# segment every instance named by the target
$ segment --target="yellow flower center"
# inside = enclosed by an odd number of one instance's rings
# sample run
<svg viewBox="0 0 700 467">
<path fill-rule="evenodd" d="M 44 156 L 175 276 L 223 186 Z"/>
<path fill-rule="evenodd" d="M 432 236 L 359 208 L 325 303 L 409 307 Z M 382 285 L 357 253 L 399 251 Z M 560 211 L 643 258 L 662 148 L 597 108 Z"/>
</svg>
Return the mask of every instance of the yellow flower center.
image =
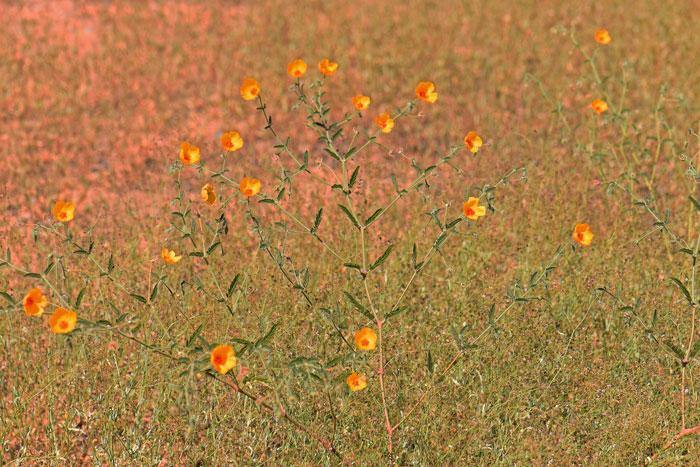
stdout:
<svg viewBox="0 0 700 467">
<path fill-rule="evenodd" d="M 223 357 L 220 355 L 216 355 L 214 359 L 214 361 L 218 364 L 222 364 L 223 362 Z"/>
<path fill-rule="evenodd" d="M 59 327 L 62 329 L 67 329 L 69 324 L 67 321 L 62 321 L 59 323 Z"/>
<path fill-rule="evenodd" d="M 365 338 L 361 340 L 361 342 L 362 346 L 366 347 L 369 346 L 369 342 L 368 339 Z"/>
<path fill-rule="evenodd" d="M 465 207 L 465 212 L 467 216 L 472 216 L 476 213 L 475 212 L 471 207 L 467 207 L 466 209 Z"/>
</svg>

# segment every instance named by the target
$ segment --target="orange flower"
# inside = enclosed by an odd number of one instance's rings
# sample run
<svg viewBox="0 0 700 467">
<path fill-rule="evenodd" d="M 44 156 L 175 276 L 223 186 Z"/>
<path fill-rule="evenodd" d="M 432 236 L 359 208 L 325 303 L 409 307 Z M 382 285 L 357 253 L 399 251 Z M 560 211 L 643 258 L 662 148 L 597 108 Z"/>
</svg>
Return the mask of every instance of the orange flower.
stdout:
<svg viewBox="0 0 700 467">
<path fill-rule="evenodd" d="M 354 372 L 350 375 L 349 375 L 346 381 L 348 385 L 352 391 L 358 391 L 363 389 L 367 386 L 366 377 L 365 373 L 358 374 Z"/>
<path fill-rule="evenodd" d="M 595 31 L 595 37 L 596 41 L 602 44 L 606 44 L 610 43 L 611 39 L 611 37 L 608 31 L 604 29 L 600 30 Z"/>
<path fill-rule="evenodd" d="M 53 214 L 55 218 L 59 221 L 64 223 L 70 221 L 74 218 L 74 214 L 75 208 L 73 204 L 69 202 L 57 201 L 53 208 Z"/>
<path fill-rule="evenodd" d="M 255 99 L 259 95 L 261 88 L 259 83 L 254 79 L 250 78 L 245 80 L 241 86 L 240 91 L 241 95 L 244 100 L 250 100 Z"/>
<path fill-rule="evenodd" d="M 261 183 L 259 180 L 246 177 L 240 182 L 239 188 L 241 192 L 248 197 L 254 196 L 259 193 L 261 187 Z"/>
<path fill-rule="evenodd" d="M 577 223 L 573 236 L 574 240 L 580 244 L 584 246 L 589 246 L 591 243 L 594 235 L 590 230 L 589 225 L 585 223 Z"/>
<path fill-rule="evenodd" d="M 190 164 L 197 163 L 200 159 L 200 152 L 198 147 L 192 145 L 188 142 L 183 142 L 180 146 L 179 153 L 179 157 L 183 164 Z"/>
<path fill-rule="evenodd" d="M 353 96 L 352 102 L 355 107 L 360 111 L 365 110 L 369 107 L 370 103 L 370 98 L 367 96 L 360 94 L 354 97 Z"/>
<path fill-rule="evenodd" d="M 30 290 L 23 300 L 23 306 L 25 311 L 27 315 L 35 316 L 39 316 L 43 313 L 45 308 L 47 304 L 47 300 L 40 289 L 36 288 Z"/>
<path fill-rule="evenodd" d="M 394 121 L 388 113 L 382 113 L 379 117 L 375 117 L 375 121 L 384 133 L 389 133 L 393 129 L 394 125 Z"/>
<path fill-rule="evenodd" d="M 222 133 L 221 141 L 223 148 L 229 152 L 233 152 L 239 149 L 243 146 L 243 141 L 238 132 L 234 131 Z"/>
<path fill-rule="evenodd" d="M 297 59 L 287 64 L 287 70 L 289 75 L 295 78 L 299 78 L 305 73 L 307 68 L 307 64 L 301 59 Z"/>
<path fill-rule="evenodd" d="M 464 140 L 465 145 L 472 153 L 476 154 L 479 150 L 482 145 L 482 140 L 475 131 L 469 131 Z"/>
<path fill-rule="evenodd" d="M 435 87 L 433 83 L 428 81 L 429 82 L 420 82 L 415 91 L 417 96 L 422 100 L 426 101 L 430 103 L 434 103 L 438 97 L 438 93 L 435 92 Z"/>
<path fill-rule="evenodd" d="M 211 353 L 210 361 L 215 370 L 223 375 L 224 375 L 230 370 L 235 367 L 237 360 L 235 356 L 234 350 L 231 346 L 225 345 L 217 345 Z"/>
<path fill-rule="evenodd" d="M 368 327 L 365 327 L 355 333 L 355 340 L 357 345 L 359 349 L 369 351 L 374 350 L 376 346 L 377 338 L 377 334 Z"/>
<path fill-rule="evenodd" d="M 596 100 L 592 101 L 591 105 L 593 109 L 597 114 L 601 114 L 603 112 L 607 111 L 608 107 L 608 106 L 606 102 L 600 99 L 594 99 Z"/>
<path fill-rule="evenodd" d="M 161 253 L 162 258 L 166 263 L 171 264 L 175 263 L 181 260 L 182 256 L 176 256 L 175 252 L 171 250 L 165 249 L 163 249 Z"/>
<path fill-rule="evenodd" d="M 478 220 L 478 218 L 484 216 L 486 211 L 485 206 L 479 206 L 479 198 L 471 197 L 463 204 L 463 212 L 466 218 L 473 220 Z"/>
<path fill-rule="evenodd" d="M 204 201 L 210 205 L 214 205 L 217 200 L 217 196 L 212 185 L 206 184 L 201 191 L 201 195 Z"/>
<path fill-rule="evenodd" d="M 330 62 L 329 59 L 325 58 L 318 63 L 318 68 L 321 73 L 327 76 L 333 75 L 337 71 L 338 67 L 338 63 Z"/>
<path fill-rule="evenodd" d="M 75 327 L 77 320 L 77 315 L 74 311 L 63 308 L 57 308 L 51 316 L 50 315 L 49 321 L 52 331 L 55 333 L 63 334 L 71 332 Z"/>
</svg>

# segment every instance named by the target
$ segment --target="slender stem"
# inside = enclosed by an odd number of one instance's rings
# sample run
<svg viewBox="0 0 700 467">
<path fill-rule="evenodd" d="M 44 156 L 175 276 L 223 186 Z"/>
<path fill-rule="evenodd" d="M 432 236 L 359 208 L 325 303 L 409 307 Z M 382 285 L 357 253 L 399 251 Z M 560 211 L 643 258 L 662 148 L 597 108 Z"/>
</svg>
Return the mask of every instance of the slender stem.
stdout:
<svg viewBox="0 0 700 467">
<path fill-rule="evenodd" d="M 277 207 L 301 227 L 309 234 L 318 240 L 324 248 L 328 251 L 340 261 L 344 264 L 346 262 L 335 249 L 334 249 L 329 245 L 321 238 L 309 227 L 302 221 L 297 218 L 297 217 L 282 206 L 275 200 L 275 206 Z"/>
<path fill-rule="evenodd" d="M 282 145 L 284 150 L 293 160 L 297 165 L 300 168 L 304 167 L 304 171 L 310 175 L 316 180 L 328 187 L 333 185 L 309 170 L 295 155 L 284 141 L 279 136 L 271 125 L 270 120 L 266 111 L 266 107 L 260 94 L 258 95 L 259 107 L 265 117 L 266 125 L 266 129 L 270 130 L 270 131 L 276 139 L 280 145 Z"/>
<path fill-rule="evenodd" d="M 382 320 L 377 320 L 376 322 L 378 330 L 379 363 L 378 375 L 380 383 L 380 388 L 382 400 L 382 404 L 385 418 L 385 426 L 387 431 L 388 439 L 389 465 L 393 465 L 393 428 L 390 419 L 386 399 L 386 393 L 384 379 L 384 368 L 383 345 L 383 330 L 382 332 L 384 321 Z"/>
</svg>

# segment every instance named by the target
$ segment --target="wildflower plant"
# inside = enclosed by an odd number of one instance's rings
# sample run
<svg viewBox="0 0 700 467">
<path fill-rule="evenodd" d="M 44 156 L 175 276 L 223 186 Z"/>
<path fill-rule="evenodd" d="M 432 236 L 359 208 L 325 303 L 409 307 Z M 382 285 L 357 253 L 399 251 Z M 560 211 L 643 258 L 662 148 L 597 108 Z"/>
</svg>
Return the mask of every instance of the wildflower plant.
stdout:
<svg viewBox="0 0 700 467">
<path fill-rule="evenodd" d="M 670 277 L 668 286 L 678 290 L 681 316 L 686 325 L 678 329 L 688 333 L 679 340 L 667 336 L 658 328 L 667 313 L 645 309 L 641 299 L 626 299 L 608 284 L 599 284 L 597 291 L 611 297 L 631 322 L 637 323 L 653 349 L 668 356 L 680 370 L 680 429 L 649 457 L 651 461 L 686 436 L 700 432 L 700 424 L 689 426 L 687 422 L 686 394 L 690 371 L 698 362 L 700 339 L 697 334 L 699 314 L 700 290 L 697 259 L 700 252 L 700 204 L 697 190 L 699 179 L 697 168 L 700 150 L 691 150 L 700 140 L 700 131 L 695 120 L 684 136 L 678 134 L 667 120 L 669 105 L 681 110 L 686 100 L 682 93 L 671 96 L 667 85 L 662 84 L 654 107 L 635 113 L 625 105 L 631 82 L 629 76 L 632 72 L 629 63 L 624 62 L 619 75 L 602 71 L 606 65 L 604 52 L 615 44 L 607 30 L 597 30 L 591 37 L 596 41 L 579 41 L 572 30 L 557 26 L 553 32 L 567 36 L 584 61 L 585 71 L 578 84 L 588 87 L 595 98 L 588 109 L 568 109 L 560 102 L 555 102 L 542 81 L 528 73 L 525 78 L 535 83 L 558 121 L 564 141 L 573 142 L 574 154 L 586 156 L 590 173 L 595 172 L 594 188 L 604 188 L 607 195 L 622 194 L 638 211 L 650 229 L 634 241 L 635 246 L 645 240 L 657 242 L 667 258 L 676 263 L 679 256 L 685 259 L 679 266 L 683 272 L 681 277 Z M 682 209 L 672 202 L 670 194 L 660 182 L 659 173 L 665 170 L 671 173 L 682 174 L 680 186 L 686 191 Z M 587 224 L 578 223 L 574 232 L 574 240 L 582 245 L 589 245 L 594 237 Z M 581 114 L 592 110 L 596 116 L 582 118 Z M 630 281 L 635 281 L 636 277 L 626 277 Z"/>
<path fill-rule="evenodd" d="M 413 313 L 420 304 L 415 287 L 416 280 L 436 258 L 445 261 L 456 237 L 470 238 L 467 234 L 488 217 L 497 214 L 496 190 L 518 175 L 525 179 L 525 170 L 518 166 L 485 185 L 450 194 L 454 202 L 434 206 L 433 183 L 440 172 L 453 171 L 466 186 L 472 183 L 460 167 L 466 161 L 480 163 L 485 144 L 476 130 L 465 131 L 464 141 L 444 149 L 425 167 L 413 158 L 402 158 L 416 175 L 404 181 L 390 174 L 393 193 L 389 199 L 368 199 L 358 190 L 363 178 L 363 157 L 371 148 L 385 152 L 391 133 L 422 106 L 426 112 L 439 101 L 435 84 L 426 80 L 415 87 L 415 99 L 390 112 L 386 103 L 373 115 L 370 97 L 361 94 L 343 99 L 355 108 L 336 118 L 326 98 L 325 84 L 339 71 L 339 65 L 325 58 L 318 63 L 318 73 L 299 58 L 287 64 L 287 72 L 294 81 L 289 90 L 296 98 L 295 112 L 317 139 L 318 147 L 300 150 L 274 126 L 261 83 L 251 77 L 241 84 L 239 104 L 259 113 L 280 169 L 276 175 L 255 173 L 256 167 L 238 154 L 242 147 L 256 136 L 229 129 L 221 135 L 221 156 L 201 154 L 199 147 L 186 140 L 174 151 L 171 169 L 177 196 L 171 201 L 170 240 L 150 263 L 147 284 L 130 284 L 120 276 L 118 255 L 98 253 L 92 227 L 79 239 L 69 225 L 74 217 L 74 205 L 58 201 L 53 211 L 56 221 L 35 226 L 35 239 L 46 234 L 58 240 L 62 250 L 50 256 L 43 271 L 29 271 L 12 259 L 9 249 L 0 262 L 34 282 L 21 302 L 3 291 L 4 298 L 35 320 L 47 311 L 51 331 L 71 337 L 90 333 L 110 333 L 136 343 L 166 359 L 179 373 L 186 394 L 197 375 L 214 380 L 273 413 L 320 444 L 334 458 L 346 460 L 337 446 L 339 400 L 345 405 L 374 403 L 386 433 L 386 460 L 391 465 L 395 459 L 395 438 L 405 422 L 437 394 L 447 375 L 467 353 L 474 351 L 486 336 L 498 332 L 500 322 L 515 306 L 542 299 L 535 290 L 544 284 L 565 250 L 561 247 L 525 281 L 517 281 L 506 288 L 507 306 L 486 305 L 481 331 L 470 336 L 471 326 L 454 326 L 449 330 L 455 351 L 442 365 L 427 348 L 423 364 L 429 377 L 411 387 L 397 387 L 386 372 L 394 357 L 406 349 L 402 340 L 394 338 L 401 323 L 396 316 Z M 247 258 L 243 262 L 263 260 L 281 282 L 272 282 L 269 288 L 282 287 L 298 296 L 300 310 L 325 333 L 316 352 L 309 354 L 283 352 L 276 342 L 286 320 L 261 315 L 259 329 L 242 329 L 233 333 L 194 326 L 183 309 L 186 339 L 177 338 L 163 325 L 160 331 L 167 342 L 151 342 L 143 326 L 159 321 L 155 307 L 163 294 L 174 300 L 192 294 L 228 315 L 235 328 L 243 311 L 236 304 L 247 282 L 248 274 L 219 268 L 219 258 L 233 254 Z M 429 218 L 428 240 L 401 235 L 379 242 L 379 227 L 389 213 L 407 202 L 423 201 Z M 138 313 L 109 304 L 113 312 L 108 317 L 83 304 L 94 283 L 103 283 L 129 298 L 148 320 L 138 319 Z M 256 238 L 261 255 L 254 258 L 226 248 L 230 226 L 226 213 L 239 206 L 246 216 L 235 220 Z M 320 397 L 332 420 L 332 427 L 308 427 L 291 413 L 295 404 L 307 397 Z M 310 246 L 317 251 L 315 258 L 333 271 L 324 291 L 318 290 L 317 264 L 301 264 L 293 252 Z M 308 213 L 295 211 L 295 196 L 300 188 L 318 191 L 331 202 Z M 572 239 L 585 247 L 594 238 L 587 224 L 577 224 Z M 201 181 L 191 193 L 186 189 L 182 178 L 197 175 Z M 387 286 L 387 274 L 397 274 L 398 288 L 376 293 Z M 408 404 L 393 403 L 388 396 L 399 392 Z M 75 270 L 74 262 L 81 262 L 86 269 Z"/>
</svg>

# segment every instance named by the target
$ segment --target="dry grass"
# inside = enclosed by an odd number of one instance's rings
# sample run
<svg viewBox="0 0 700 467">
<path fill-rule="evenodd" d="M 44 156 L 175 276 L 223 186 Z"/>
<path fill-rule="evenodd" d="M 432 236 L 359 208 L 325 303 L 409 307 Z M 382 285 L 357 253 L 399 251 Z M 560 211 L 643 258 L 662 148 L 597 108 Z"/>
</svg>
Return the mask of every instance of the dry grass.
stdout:
<svg viewBox="0 0 700 467">
<path fill-rule="evenodd" d="M 527 276 L 569 239 L 575 222 L 589 222 L 596 235 L 593 247 L 569 254 L 554 273 L 542 301 L 512 310 L 501 329 L 468 355 L 440 385 L 440 392 L 410 418 L 395 435 L 398 465 L 641 465 L 679 431 L 679 366 L 647 339 L 641 326 L 606 297 L 591 293 L 603 286 L 629 301 L 640 298 L 640 314 L 647 323 L 657 309 L 659 336 L 687 340 L 689 321 L 669 277 L 679 277 L 681 254 L 668 250 L 658 234 L 637 245 L 633 241 L 653 227 L 628 201 L 593 185 L 597 170 L 562 132 L 560 123 L 526 73 L 536 75 L 565 107 L 573 125 L 596 126 L 589 104 L 595 92 L 582 59 L 567 39 L 550 31 L 559 24 L 575 28 L 578 39 L 591 42 L 594 29 L 607 27 L 614 39 L 599 60 L 604 73 L 617 73 L 625 61 L 630 68 L 627 106 L 644 133 L 653 133 L 653 110 L 662 82 L 686 100 L 670 102 L 663 113 L 675 143 L 663 148 L 657 170 L 663 209 L 671 209 L 683 226 L 690 215 L 683 172 L 673 150 L 683 151 L 687 128 L 698 128 L 697 2 L 503 2 L 337 2 L 101 2 L 65 1 L 1 2 L 6 27 L 0 28 L 0 174 L 0 247 L 29 268 L 42 268 L 46 253 L 64 248 L 42 236 L 36 245 L 30 235 L 33 224 L 48 219 L 54 199 L 74 199 L 78 208 L 73 230 L 81 235 L 96 221 L 101 261 L 114 252 L 118 278 L 142 294 L 151 271 L 166 271 L 156 260 L 162 246 L 176 242 L 168 233 L 172 178 L 167 172 L 181 140 L 195 141 L 210 160 L 219 153 L 220 131 L 239 130 L 247 143 L 235 156 L 260 178 L 279 172 L 261 116 L 238 98 L 238 85 L 249 76 L 259 77 L 278 127 L 319 161 L 315 140 L 292 117 L 286 62 L 299 56 L 311 64 L 328 55 L 341 65 L 327 89 L 339 117 L 356 93 L 370 94 L 374 110 L 399 107 L 412 98 L 414 83 L 428 79 L 436 82 L 441 100 L 395 128 L 388 139 L 393 155 L 374 149 L 364 156 L 359 197 L 384 199 L 393 192 L 387 172 L 408 178 L 399 150 L 424 166 L 475 127 L 487 143 L 477 157 L 459 161 L 472 187 L 490 183 L 513 166 L 526 166 L 530 181 L 510 184 L 498 193 L 498 210 L 453 243 L 455 254 L 435 264 L 417 281 L 410 314 L 403 315 L 386 339 L 403 345 L 391 358 L 387 380 L 398 396 L 389 402 L 396 415 L 417 400 L 428 378 L 425 355 L 429 349 L 439 369 L 455 352 L 448 328 L 454 323 L 477 333 L 485 327 L 488 306 L 505 304 L 505 285 Z M 190 379 L 185 389 L 165 360 L 105 334 L 58 339 L 40 323 L 9 307 L 0 317 L 0 459 L 9 465 L 314 465 L 335 462 L 305 436 L 291 432 L 281 420 L 201 377 Z M 244 205 L 231 204 L 225 213 L 232 230 L 224 242 L 228 255 L 214 263 L 218 270 L 245 273 L 234 321 L 227 312 L 191 292 L 158 298 L 143 337 L 161 346 L 188 337 L 191 325 L 205 324 L 210 341 L 260 335 L 274 322 L 282 323 L 273 364 L 339 345 L 318 315 L 313 316 L 260 252 L 244 218 Z M 381 411 L 371 384 L 369 390 L 351 395 L 338 389 L 331 394 L 338 411 L 336 446 L 349 461 L 362 466 L 384 462 L 386 442 Z M 415 197 L 385 218 L 372 247 L 380 252 L 387 241 L 432 235 L 420 197 Z M 312 264 L 313 284 L 323 302 L 338 301 L 333 285 L 354 286 L 310 244 L 299 243 L 295 261 Z M 300 379 L 289 409 L 303 422 L 329 434 L 333 425 L 325 395 L 308 393 Z M 115 309 L 136 314 L 133 303 L 105 284 L 91 286 L 82 308 L 93 319 L 117 317 Z M 700 455 L 697 437 L 688 437 L 658 457 L 656 465 L 691 465 Z M 373 291 L 380 301 L 406 281 L 409 247 Z M 435 182 L 434 201 L 460 201 L 466 188 L 462 179 L 449 175 Z M 293 206 L 308 218 L 329 200 L 301 186 Z M 21 296 L 31 283 L 1 268 L 0 289 Z M 689 425 L 700 424 L 700 398 L 691 372 L 687 401 Z M 182 187 L 196 198 L 203 182 L 191 174 Z M 187 265 L 167 269 L 173 284 L 189 276 Z M 593 145 L 606 140 L 609 127 L 601 126 Z M 349 331 L 362 322 L 347 312 Z M 404 394 L 396 389 L 417 383 L 417 389 Z M 90 267 L 87 260 L 73 263 L 75 269 Z M 77 293 L 82 283 L 65 284 Z M 689 222 L 688 239 L 698 233 Z M 338 245 L 351 240 L 330 237 Z"/>
</svg>

